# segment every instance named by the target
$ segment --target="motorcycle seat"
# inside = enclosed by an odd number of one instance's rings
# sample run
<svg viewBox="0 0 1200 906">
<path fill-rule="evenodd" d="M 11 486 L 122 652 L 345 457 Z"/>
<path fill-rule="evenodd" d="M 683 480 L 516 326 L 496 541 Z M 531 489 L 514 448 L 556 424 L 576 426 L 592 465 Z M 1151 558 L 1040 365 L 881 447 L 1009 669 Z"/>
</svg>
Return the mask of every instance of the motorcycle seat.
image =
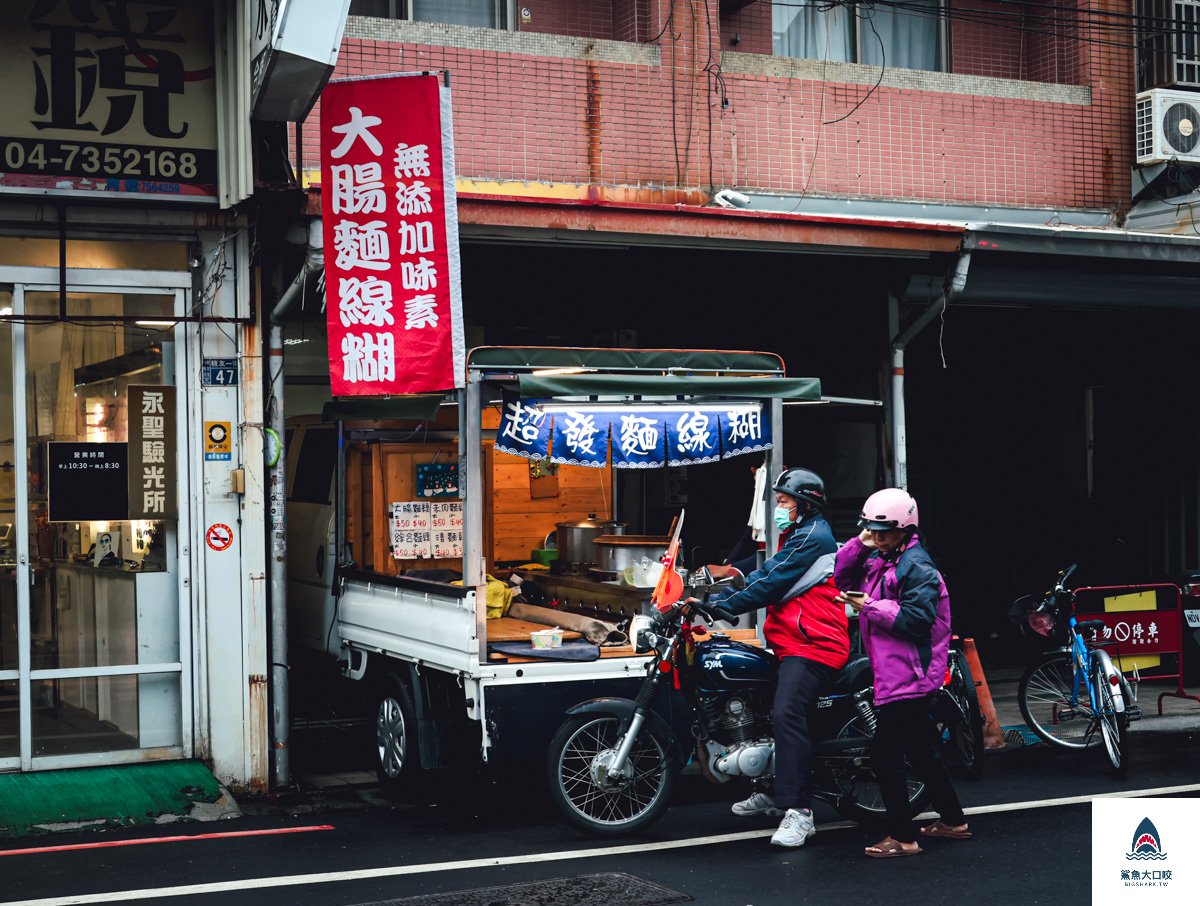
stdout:
<svg viewBox="0 0 1200 906">
<path fill-rule="evenodd" d="M 824 696 L 847 695 L 852 694 L 872 684 L 873 678 L 871 671 L 869 658 L 865 655 L 851 658 L 830 681 L 823 691 Z"/>
</svg>

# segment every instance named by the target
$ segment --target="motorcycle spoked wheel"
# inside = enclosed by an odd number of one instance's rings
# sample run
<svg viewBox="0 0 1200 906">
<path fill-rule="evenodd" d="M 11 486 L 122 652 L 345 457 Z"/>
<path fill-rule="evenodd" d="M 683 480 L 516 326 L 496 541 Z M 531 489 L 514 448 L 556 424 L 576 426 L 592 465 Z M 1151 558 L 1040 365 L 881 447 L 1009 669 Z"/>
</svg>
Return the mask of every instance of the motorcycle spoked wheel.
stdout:
<svg viewBox="0 0 1200 906">
<path fill-rule="evenodd" d="M 617 789 L 606 791 L 594 781 L 593 764 L 599 756 L 618 748 L 621 720 L 614 715 L 586 714 L 571 718 L 562 724 L 551 741 L 547 758 L 547 778 L 551 798 L 570 823 L 587 833 L 603 836 L 616 836 L 637 832 L 656 822 L 666 812 L 675 780 L 675 772 L 666 743 L 645 728 L 627 758 L 630 780 Z"/>
<path fill-rule="evenodd" d="M 870 767 L 853 765 L 850 760 L 855 754 L 867 754 L 871 735 L 863 724 L 861 717 L 856 717 L 847 723 L 838 734 L 838 738 L 863 737 L 863 748 L 842 753 L 848 760 L 836 763 L 829 768 L 836 791 L 840 794 L 836 806 L 841 814 L 857 823 L 869 826 L 878 826 L 886 821 L 886 812 L 880 788 Z M 926 786 L 909 767 L 906 773 L 910 815 L 914 817 L 924 810 L 929 800 L 929 794 Z"/>
</svg>

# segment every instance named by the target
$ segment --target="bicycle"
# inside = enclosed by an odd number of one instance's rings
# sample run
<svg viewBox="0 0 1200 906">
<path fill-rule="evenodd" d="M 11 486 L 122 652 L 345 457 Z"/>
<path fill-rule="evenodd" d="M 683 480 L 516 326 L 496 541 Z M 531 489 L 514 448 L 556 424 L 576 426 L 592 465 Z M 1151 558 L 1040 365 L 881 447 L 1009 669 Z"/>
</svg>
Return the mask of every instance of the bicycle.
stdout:
<svg viewBox="0 0 1200 906">
<path fill-rule="evenodd" d="M 1074 563 L 1059 574 L 1054 589 L 1043 596 L 1026 596 L 1015 603 L 1009 615 L 1023 632 L 1032 631 L 1060 644 L 1025 670 L 1018 688 L 1019 707 L 1029 727 L 1039 738 L 1056 747 L 1082 751 L 1102 741 L 1116 776 L 1125 777 L 1130 763 L 1129 722 L 1140 717 L 1134 687 L 1115 666 L 1103 646 L 1115 645 L 1116 641 L 1098 641 L 1096 635 L 1105 625 L 1099 620 L 1077 622 L 1073 614 L 1076 595 L 1064 586 L 1076 567 Z"/>
<path fill-rule="evenodd" d="M 934 707 L 934 716 L 939 734 L 947 751 L 953 751 L 961 765 L 966 777 L 971 780 L 977 780 L 982 776 L 984 747 L 983 729 L 984 723 L 978 700 L 975 682 L 960 639 L 954 637 L 949 655 L 945 683 L 938 692 Z"/>
</svg>

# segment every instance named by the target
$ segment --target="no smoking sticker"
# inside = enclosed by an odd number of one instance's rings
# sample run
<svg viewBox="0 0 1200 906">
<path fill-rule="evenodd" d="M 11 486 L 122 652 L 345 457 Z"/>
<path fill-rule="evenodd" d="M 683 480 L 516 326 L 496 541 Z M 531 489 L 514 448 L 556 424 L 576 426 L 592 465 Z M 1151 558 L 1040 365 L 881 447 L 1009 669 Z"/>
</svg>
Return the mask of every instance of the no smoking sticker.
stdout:
<svg viewBox="0 0 1200 906">
<path fill-rule="evenodd" d="M 233 533 L 229 526 L 222 524 L 214 524 L 207 529 L 206 536 L 206 541 L 209 547 L 216 551 L 223 551 L 230 547 L 233 539 Z"/>
</svg>

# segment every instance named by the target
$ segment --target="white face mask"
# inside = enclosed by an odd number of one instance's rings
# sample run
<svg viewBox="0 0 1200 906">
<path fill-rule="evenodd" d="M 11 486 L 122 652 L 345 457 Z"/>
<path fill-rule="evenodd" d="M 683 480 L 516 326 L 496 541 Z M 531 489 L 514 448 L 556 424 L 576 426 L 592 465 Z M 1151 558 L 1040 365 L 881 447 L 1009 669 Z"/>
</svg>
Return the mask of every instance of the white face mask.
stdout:
<svg viewBox="0 0 1200 906">
<path fill-rule="evenodd" d="M 777 506 L 774 511 L 774 519 L 775 523 L 780 530 L 785 530 L 791 526 L 793 509 Z"/>
</svg>

